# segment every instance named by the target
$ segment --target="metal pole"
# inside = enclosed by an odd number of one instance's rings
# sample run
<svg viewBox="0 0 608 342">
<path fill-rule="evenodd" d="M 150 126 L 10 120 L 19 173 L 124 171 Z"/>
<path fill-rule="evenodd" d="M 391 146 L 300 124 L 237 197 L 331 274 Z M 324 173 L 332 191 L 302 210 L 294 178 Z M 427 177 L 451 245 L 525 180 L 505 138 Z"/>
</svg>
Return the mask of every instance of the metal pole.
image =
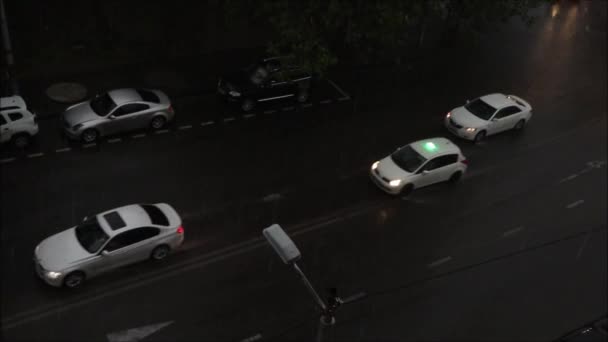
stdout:
<svg viewBox="0 0 608 342">
<path fill-rule="evenodd" d="M 18 88 L 13 76 L 12 73 L 14 65 L 14 58 L 12 50 L 10 38 L 4 5 L 4 1 L 0 0 L 0 20 L 1 24 L 0 27 L 2 32 L 2 36 L 3 48 L 8 69 L 8 76 L 12 92 L 14 93 L 18 93 Z"/>
<path fill-rule="evenodd" d="M 320 308 L 321 308 L 322 312 L 326 312 L 326 306 L 325 304 L 313 287 L 305 275 L 297 265 L 295 262 L 293 264 L 294 268 L 299 275 Z"/>
</svg>

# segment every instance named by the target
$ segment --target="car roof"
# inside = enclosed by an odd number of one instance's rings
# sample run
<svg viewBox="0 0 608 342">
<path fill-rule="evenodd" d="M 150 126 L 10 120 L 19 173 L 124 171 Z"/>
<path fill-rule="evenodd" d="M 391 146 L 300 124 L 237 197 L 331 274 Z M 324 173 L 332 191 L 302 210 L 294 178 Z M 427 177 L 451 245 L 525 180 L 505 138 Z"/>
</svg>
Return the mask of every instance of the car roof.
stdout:
<svg viewBox="0 0 608 342">
<path fill-rule="evenodd" d="M 423 156 L 424 158 L 429 159 L 439 156 L 447 154 L 461 154 L 460 148 L 448 139 L 443 137 L 433 137 L 435 138 L 424 139 L 410 143 L 409 145 L 417 152 Z"/>
<path fill-rule="evenodd" d="M 115 235 L 128 230 L 144 226 L 149 226 L 153 225 L 149 216 L 139 204 L 134 204 L 117 208 L 103 212 L 97 215 L 99 219 L 100 224 L 105 231 L 111 236 Z M 115 225 L 118 220 L 119 223 L 122 219 L 123 224 Z"/>
<path fill-rule="evenodd" d="M 507 95 L 500 93 L 492 93 L 494 94 L 490 94 L 480 97 L 481 101 L 482 100 L 493 107 L 497 109 L 505 107 L 511 105 L 516 105 L 515 101 L 507 97 Z"/>
<path fill-rule="evenodd" d="M 15 95 L 16 96 L 4 97 L 0 98 L 0 107 L 2 111 L 6 110 L 19 109 L 26 110 L 24 109 L 28 109 L 24 100 L 21 96 Z M 15 107 L 17 108 L 12 108 Z"/>
<path fill-rule="evenodd" d="M 119 106 L 126 103 L 137 101 L 143 101 L 136 89 L 130 88 L 124 88 L 122 89 L 118 89 L 112 90 L 108 92 L 109 95 L 115 103 Z"/>
</svg>

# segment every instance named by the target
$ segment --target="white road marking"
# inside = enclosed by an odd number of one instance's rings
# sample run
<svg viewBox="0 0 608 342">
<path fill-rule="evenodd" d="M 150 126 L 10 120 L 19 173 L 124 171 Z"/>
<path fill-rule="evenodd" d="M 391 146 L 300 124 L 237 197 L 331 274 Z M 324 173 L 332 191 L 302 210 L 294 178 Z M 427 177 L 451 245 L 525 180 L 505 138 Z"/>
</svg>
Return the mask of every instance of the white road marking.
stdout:
<svg viewBox="0 0 608 342">
<path fill-rule="evenodd" d="M 184 125 L 177 128 L 180 130 L 184 130 L 193 128 L 192 127 L 192 125 Z"/>
<path fill-rule="evenodd" d="M 571 209 L 580 205 L 585 202 L 583 201 L 585 200 L 578 200 L 574 202 L 567 205 L 566 207 L 567 209 Z"/>
<path fill-rule="evenodd" d="M 146 136 L 146 134 L 138 134 L 130 136 L 134 139 L 137 139 L 142 138 Z"/>
<path fill-rule="evenodd" d="M 514 234 L 519 232 L 523 230 L 525 228 L 522 226 L 520 226 L 505 232 L 501 235 L 504 237 L 507 237 Z"/>
<path fill-rule="evenodd" d="M 561 180 L 560 179 L 560 183 L 562 183 L 573 179 L 577 177 L 579 175 L 575 174 L 573 174 Z"/>
<path fill-rule="evenodd" d="M 159 130 L 155 131 L 155 134 L 162 134 L 167 133 L 170 131 L 167 129 L 161 129 L 163 130 Z"/>
<path fill-rule="evenodd" d="M 321 100 L 320 104 L 328 104 L 332 102 L 332 101 L 331 99 L 327 99 L 322 101 Z"/>
<path fill-rule="evenodd" d="M 133 342 L 140 341 L 150 335 L 169 325 L 173 323 L 173 321 L 169 321 L 167 322 L 144 326 L 140 327 L 107 334 L 106 336 L 109 342 Z"/>
<path fill-rule="evenodd" d="M 111 143 L 115 143 L 120 142 L 123 140 L 120 138 L 116 138 L 112 139 L 109 139 L 108 142 Z"/>
<path fill-rule="evenodd" d="M 260 333 L 256 333 L 258 334 L 253 335 L 242 340 L 239 342 L 251 342 L 256 341 L 262 339 L 262 335 Z"/>
<path fill-rule="evenodd" d="M 290 111 L 295 109 L 296 108 L 292 106 L 290 107 L 285 107 L 281 109 L 284 111 Z"/>
<path fill-rule="evenodd" d="M 212 121 L 208 121 L 207 122 L 203 122 L 202 121 L 201 126 L 205 127 L 204 126 L 212 125 L 216 122 Z"/>
<path fill-rule="evenodd" d="M 350 98 L 350 95 L 343 90 L 336 84 L 332 81 L 328 79 L 328 81 L 343 97 L 347 97 Z"/>
<path fill-rule="evenodd" d="M 580 259 L 580 258 L 582 255 L 582 253 L 586 246 L 587 242 L 589 239 L 591 235 L 591 233 L 588 233 L 582 243 L 580 248 L 579 249 L 577 253 L 576 259 Z"/>
<path fill-rule="evenodd" d="M 96 143 L 88 143 L 90 144 L 85 144 L 81 146 L 84 148 L 88 148 L 93 147 L 97 145 Z"/>
<path fill-rule="evenodd" d="M 247 114 L 243 116 L 245 117 L 243 118 L 247 119 L 252 118 L 256 116 L 256 114 Z"/>
<path fill-rule="evenodd" d="M 275 110 L 267 110 L 263 112 L 265 113 L 263 114 L 269 114 L 274 113 L 277 111 Z"/>
<path fill-rule="evenodd" d="M 67 147 L 66 148 L 56 149 L 55 152 L 58 153 L 67 152 L 71 150 L 71 148 Z"/>
<path fill-rule="evenodd" d="M 428 268 L 429 266 L 431 268 L 436 267 L 449 261 L 453 259 L 449 256 L 438 260 L 432 263 L 428 264 Z"/>
<path fill-rule="evenodd" d="M 39 157 L 44 155 L 45 154 L 40 152 L 38 153 L 29 154 L 28 153 L 27 158 L 32 158 Z"/>
<path fill-rule="evenodd" d="M 0 159 L 0 164 L 8 163 L 13 161 L 17 159 L 13 157 L 11 157 L 9 158 Z"/>
<path fill-rule="evenodd" d="M 227 118 L 226 118 L 222 121 L 227 122 L 233 121 L 236 119 L 233 117 L 229 117 Z"/>
<path fill-rule="evenodd" d="M 311 107 L 314 105 L 311 103 L 304 103 L 306 104 L 302 104 L 303 109 L 304 108 Z"/>
<path fill-rule="evenodd" d="M 282 199 L 282 195 L 279 193 L 275 193 L 268 195 L 263 198 L 262 201 L 265 202 L 272 202 L 277 200 Z"/>
<path fill-rule="evenodd" d="M 339 101 L 345 101 L 350 100 L 350 97 L 342 97 L 337 100 Z"/>
</svg>

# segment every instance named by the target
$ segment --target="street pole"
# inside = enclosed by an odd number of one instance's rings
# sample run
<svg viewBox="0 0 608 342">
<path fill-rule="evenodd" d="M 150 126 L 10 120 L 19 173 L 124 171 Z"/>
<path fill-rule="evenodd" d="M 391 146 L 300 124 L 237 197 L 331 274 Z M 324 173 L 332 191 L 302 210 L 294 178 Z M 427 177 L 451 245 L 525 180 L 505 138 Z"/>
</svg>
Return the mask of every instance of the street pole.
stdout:
<svg viewBox="0 0 608 342">
<path fill-rule="evenodd" d="M 316 291 L 310 282 L 305 275 L 297 265 L 294 261 L 293 264 L 294 268 L 315 300 L 318 305 L 322 311 L 323 312 L 327 311 L 326 310 L 326 306 L 325 304 Z"/>
<path fill-rule="evenodd" d="M 324 336 L 329 329 L 327 328 L 335 324 L 335 319 L 333 315 L 333 307 L 328 307 L 323 301 L 301 269 L 297 265 L 294 261 L 293 266 L 295 270 L 298 274 L 318 305 L 321 310 L 321 315 L 319 321 L 316 338 L 316 342 L 322 342 Z"/>
<path fill-rule="evenodd" d="M 18 87 L 13 74 L 14 62 L 14 58 L 12 50 L 5 9 L 3 0 L 0 0 L 0 20 L 1 24 L 0 26 L 2 33 L 3 50 L 5 55 L 6 65 L 8 69 L 7 74 L 12 94 L 18 93 Z"/>
</svg>

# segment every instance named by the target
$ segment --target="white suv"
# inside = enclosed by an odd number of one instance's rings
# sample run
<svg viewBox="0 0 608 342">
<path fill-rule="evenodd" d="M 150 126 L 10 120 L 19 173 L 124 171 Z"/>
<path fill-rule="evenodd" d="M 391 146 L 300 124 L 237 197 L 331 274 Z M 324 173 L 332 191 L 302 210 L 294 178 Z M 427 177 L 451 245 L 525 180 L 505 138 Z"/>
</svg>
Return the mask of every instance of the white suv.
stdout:
<svg viewBox="0 0 608 342">
<path fill-rule="evenodd" d="M 28 110 L 25 102 L 21 96 L 13 96 L 9 97 L 4 97 L 0 98 L 0 143 L 4 143 L 10 141 L 14 143 L 16 147 L 21 148 L 25 147 L 30 143 L 30 139 L 37 134 L 39 130 L 36 115 Z"/>
</svg>

